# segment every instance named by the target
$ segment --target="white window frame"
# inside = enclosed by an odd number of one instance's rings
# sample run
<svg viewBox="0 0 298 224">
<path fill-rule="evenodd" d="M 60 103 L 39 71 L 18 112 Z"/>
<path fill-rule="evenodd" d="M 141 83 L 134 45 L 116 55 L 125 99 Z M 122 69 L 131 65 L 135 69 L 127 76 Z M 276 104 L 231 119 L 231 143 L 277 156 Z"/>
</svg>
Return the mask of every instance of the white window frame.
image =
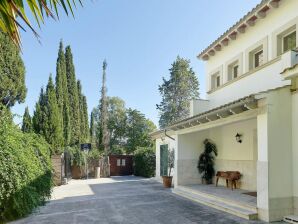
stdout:
<svg viewBox="0 0 298 224">
<path fill-rule="evenodd" d="M 118 167 L 121 166 L 121 159 L 117 159 L 117 165 Z"/>
<path fill-rule="evenodd" d="M 121 166 L 126 166 L 126 159 L 121 159 Z"/>
<path fill-rule="evenodd" d="M 217 89 L 217 88 L 221 86 L 221 76 L 219 71 L 211 75 L 211 90 Z M 219 77 L 219 86 L 217 82 L 217 81 Z"/>
<path fill-rule="evenodd" d="M 250 47 L 245 50 L 245 55 L 244 60 L 245 58 L 245 64 L 244 73 L 249 72 L 260 67 L 268 62 L 268 36 L 267 36 L 262 39 L 258 41 Z M 258 51 L 263 50 L 263 60 L 262 64 L 257 67 L 255 67 L 254 56 Z"/>
<path fill-rule="evenodd" d="M 296 34 L 296 47 L 297 45 L 297 35 L 296 28 L 295 28 L 291 30 L 281 36 L 281 54 L 282 54 L 286 52 L 290 50 L 291 50 L 293 49 L 289 49 L 286 51 L 284 49 L 284 41 L 285 37 L 289 36 L 290 35 L 295 32 Z"/>
<path fill-rule="evenodd" d="M 262 47 L 261 49 L 256 51 L 256 52 L 253 53 L 252 59 L 253 67 L 254 69 L 258 67 L 259 67 L 264 64 L 264 51 Z M 256 65 L 256 56 L 258 55 L 262 55 L 262 61 L 257 63 L 259 63 L 260 64 Z M 259 59 L 257 60 L 259 61 Z"/>
</svg>

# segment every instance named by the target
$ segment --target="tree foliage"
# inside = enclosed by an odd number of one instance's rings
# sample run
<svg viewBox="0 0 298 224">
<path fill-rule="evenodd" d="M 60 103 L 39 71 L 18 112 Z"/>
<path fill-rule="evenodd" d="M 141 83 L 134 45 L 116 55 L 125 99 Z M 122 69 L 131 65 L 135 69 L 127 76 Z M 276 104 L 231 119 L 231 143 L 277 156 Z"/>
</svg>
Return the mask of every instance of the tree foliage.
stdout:
<svg viewBox="0 0 298 224">
<path fill-rule="evenodd" d="M 30 115 L 28 107 L 26 107 L 25 110 L 23 117 L 22 127 L 22 131 L 28 133 L 32 132 L 33 131 L 32 120 L 31 116 Z"/>
<path fill-rule="evenodd" d="M 68 90 L 69 106 L 70 110 L 69 111 L 71 123 L 71 140 L 70 145 L 78 144 L 80 139 L 80 119 L 79 102 L 79 98 L 77 86 L 77 82 L 75 73 L 75 69 L 73 61 L 73 57 L 70 46 L 67 46 L 65 50 L 66 69 L 67 83 Z"/>
<path fill-rule="evenodd" d="M 52 146 L 54 150 L 54 151 L 59 152 L 60 150 L 63 145 L 63 132 L 61 123 L 62 123 L 56 96 L 56 92 L 54 84 L 52 78 L 52 76 L 50 75 L 46 90 L 46 112 L 47 120 L 46 127 L 44 131 L 45 138 Z"/>
<path fill-rule="evenodd" d="M 25 84 L 25 68 L 18 49 L 12 42 L 7 35 L 0 31 L 0 103 L 4 105 L 9 108 L 15 105 L 15 103 L 23 103 L 25 99 L 27 91 Z"/>
<path fill-rule="evenodd" d="M 137 176 L 150 177 L 154 177 L 155 175 L 156 164 L 155 153 L 153 149 L 149 147 L 150 148 L 144 147 L 146 148 L 138 147 L 136 151 L 135 150 L 133 159 L 134 163 L 134 175 Z"/>
<path fill-rule="evenodd" d="M 52 184 L 52 171 L 49 146 L 45 140 L 40 136 L 33 133 L 23 133 L 17 126 L 13 124 L 12 118 L 8 111 L 0 110 L 0 162 L 0 223 L 4 222 L 24 216 L 32 212 L 33 209 L 44 203 L 46 199 L 50 196 Z"/>
<path fill-rule="evenodd" d="M 89 128 L 87 106 L 87 101 L 82 92 L 82 87 L 80 82 L 76 80 L 73 58 L 70 46 L 66 47 L 65 52 L 64 51 L 62 42 L 60 41 L 56 66 L 55 86 L 52 77 L 50 77 L 47 87 L 46 92 L 42 89 L 37 103 L 35 109 L 33 117 L 33 125 L 35 132 L 44 136 L 47 141 L 51 144 L 55 153 L 60 153 L 62 149 L 68 146 L 76 146 L 79 144 L 89 140 Z"/>
<path fill-rule="evenodd" d="M 28 1 L 22 0 L 0 0 L 0 29 L 9 35 L 16 45 L 21 46 L 21 39 L 19 29 L 25 30 L 24 26 L 21 25 L 18 20 L 22 20 L 27 27 L 38 37 L 38 35 L 28 19 L 26 11 L 26 7 L 28 7 L 33 17 L 40 27 L 40 23 L 44 23 L 44 16 L 55 18 L 55 14 L 59 19 L 58 12 L 58 5 L 62 6 L 63 10 L 68 15 L 70 12 L 73 16 L 73 6 L 76 6 L 76 2 L 79 2 L 81 5 L 81 0 L 76 1 L 62 0 L 46 0 L 48 1 L 40 0 L 32 0 Z"/>
<path fill-rule="evenodd" d="M 197 78 L 194 72 L 190 66 L 190 61 L 182 58 L 178 57 L 174 62 L 169 70 L 170 72 L 170 76 L 169 80 L 163 79 L 163 83 L 159 87 L 159 91 L 161 95 L 162 99 L 161 103 L 157 104 L 157 108 L 160 114 L 159 124 L 162 129 L 169 125 L 188 116 L 189 116 L 189 104 L 190 100 L 199 98 L 199 83 Z"/>
<path fill-rule="evenodd" d="M 108 156 L 110 152 L 110 134 L 108 128 L 108 105 L 106 93 L 107 92 L 106 85 L 106 72 L 107 64 L 105 60 L 103 63 L 102 86 L 101 90 L 100 109 L 100 115 L 101 113 L 100 121 L 102 136 L 102 143 L 104 151 L 103 170 L 103 177 L 107 177 L 110 175 L 109 172 L 109 167 Z"/>
<path fill-rule="evenodd" d="M 66 67 L 65 53 L 64 52 L 63 45 L 62 41 L 60 41 L 58 53 L 58 56 L 56 64 L 56 81 L 55 79 L 56 86 L 57 104 L 58 102 L 59 111 L 61 119 L 61 124 L 63 132 L 64 141 L 64 145 L 66 146 L 70 144 L 71 136 L 71 125 L 69 107 L 69 101 L 67 84 Z"/>
<path fill-rule="evenodd" d="M 150 138 L 149 133 L 157 129 L 153 122 L 148 119 L 140 112 L 136 110 L 126 108 L 125 103 L 121 98 L 117 97 L 108 97 L 108 128 L 110 135 L 110 154 L 121 154 L 125 153 L 130 154 L 134 152 L 138 147 L 151 147 L 153 144 L 153 142 Z M 94 136 L 98 136 L 99 141 L 102 135 L 101 131 L 102 129 L 99 121 L 101 116 L 100 111 L 95 108 L 91 114 L 91 119 L 94 120 L 91 124 L 92 129 L 90 131 Z M 97 142 L 97 146 L 101 146 L 101 142 Z"/>
</svg>

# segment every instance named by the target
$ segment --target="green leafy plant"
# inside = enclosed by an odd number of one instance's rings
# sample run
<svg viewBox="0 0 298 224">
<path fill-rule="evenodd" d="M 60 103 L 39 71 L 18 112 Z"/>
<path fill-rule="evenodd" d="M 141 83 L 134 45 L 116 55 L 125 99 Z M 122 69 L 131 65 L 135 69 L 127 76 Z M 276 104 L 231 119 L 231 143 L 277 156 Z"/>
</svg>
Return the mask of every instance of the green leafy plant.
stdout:
<svg viewBox="0 0 298 224">
<path fill-rule="evenodd" d="M 9 111 L 4 108 L 0 108 L 0 181 L 0 223 L 22 217 L 30 213 L 38 206 L 43 204 L 50 195 L 53 184 L 52 179 L 52 167 L 50 157 L 50 148 L 48 143 L 41 137 L 33 133 L 23 133 L 12 121 L 12 117 Z"/>
<path fill-rule="evenodd" d="M 58 14 L 58 6 L 62 7 L 67 16 L 69 12 L 74 16 L 73 10 L 73 6 L 76 6 L 76 2 L 82 5 L 81 0 L 76 1 L 76 0 L 71 1 L 69 0 L 32 0 L 28 1 L 22 0 L 0 0 L 0 29 L 9 34 L 13 41 L 19 46 L 21 45 L 21 39 L 19 29 L 25 30 L 26 25 L 35 35 L 37 37 L 39 36 L 31 24 L 27 16 L 26 9 L 24 8 L 28 7 L 32 15 L 40 27 L 40 23 L 44 23 L 44 17 L 50 17 L 55 18 L 55 14 L 59 19 Z M 25 23 L 25 26 L 22 26 L 18 20 L 19 19 Z"/>
<path fill-rule="evenodd" d="M 214 166 L 214 162 L 215 158 L 217 155 L 217 150 L 216 145 L 209 140 L 210 139 L 205 139 L 204 141 L 204 145 L 205 147 L 204 152 L 200 155 L 197 168 L 198 168 L 198 170 L 201 175 L 202 179 L 203 179 L 208 183 L 212 182 L 212 179 L 215 174 Z"/>
<path fill-rule="evenodd" d="M 134 160 L 134 175 L 136 176 L 151 177 L 155 176 L 156 162 L 154 149 L 150 148 L 139 147 L 134 153 L 133 162 Z"/>
</svg>

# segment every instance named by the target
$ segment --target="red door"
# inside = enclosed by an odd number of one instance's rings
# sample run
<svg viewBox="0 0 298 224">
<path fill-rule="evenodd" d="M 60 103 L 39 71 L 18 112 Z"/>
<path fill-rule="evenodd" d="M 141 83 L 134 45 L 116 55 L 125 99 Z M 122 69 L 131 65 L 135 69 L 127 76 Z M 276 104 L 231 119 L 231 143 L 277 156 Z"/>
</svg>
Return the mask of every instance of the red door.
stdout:
<svg viewBox="0 0 298 224">
<path fill-rule="evenodd" d="M 132 156 L 126 155 L 111 155 L 109 156 L 110 164 L 110 175 L 113 176 L 119 176 L 132 175 L 133 173 L 133 161 Z"/>
</svg>

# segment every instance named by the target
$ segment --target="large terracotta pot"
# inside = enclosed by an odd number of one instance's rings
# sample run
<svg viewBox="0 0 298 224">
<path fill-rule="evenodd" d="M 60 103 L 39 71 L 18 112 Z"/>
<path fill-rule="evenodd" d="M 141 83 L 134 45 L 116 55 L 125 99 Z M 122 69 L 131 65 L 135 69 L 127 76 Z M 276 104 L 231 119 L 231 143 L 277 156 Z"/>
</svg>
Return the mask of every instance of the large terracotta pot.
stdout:
<svg viewBox="0 0 298 224">
<path fill-rule="evenodd" d="M 163 182 L 164 187 L 167 188 L 171 188 L 172 184 L 172 178 L 174 177 L 170 176 L 162 176 Z"/>
</svg>

